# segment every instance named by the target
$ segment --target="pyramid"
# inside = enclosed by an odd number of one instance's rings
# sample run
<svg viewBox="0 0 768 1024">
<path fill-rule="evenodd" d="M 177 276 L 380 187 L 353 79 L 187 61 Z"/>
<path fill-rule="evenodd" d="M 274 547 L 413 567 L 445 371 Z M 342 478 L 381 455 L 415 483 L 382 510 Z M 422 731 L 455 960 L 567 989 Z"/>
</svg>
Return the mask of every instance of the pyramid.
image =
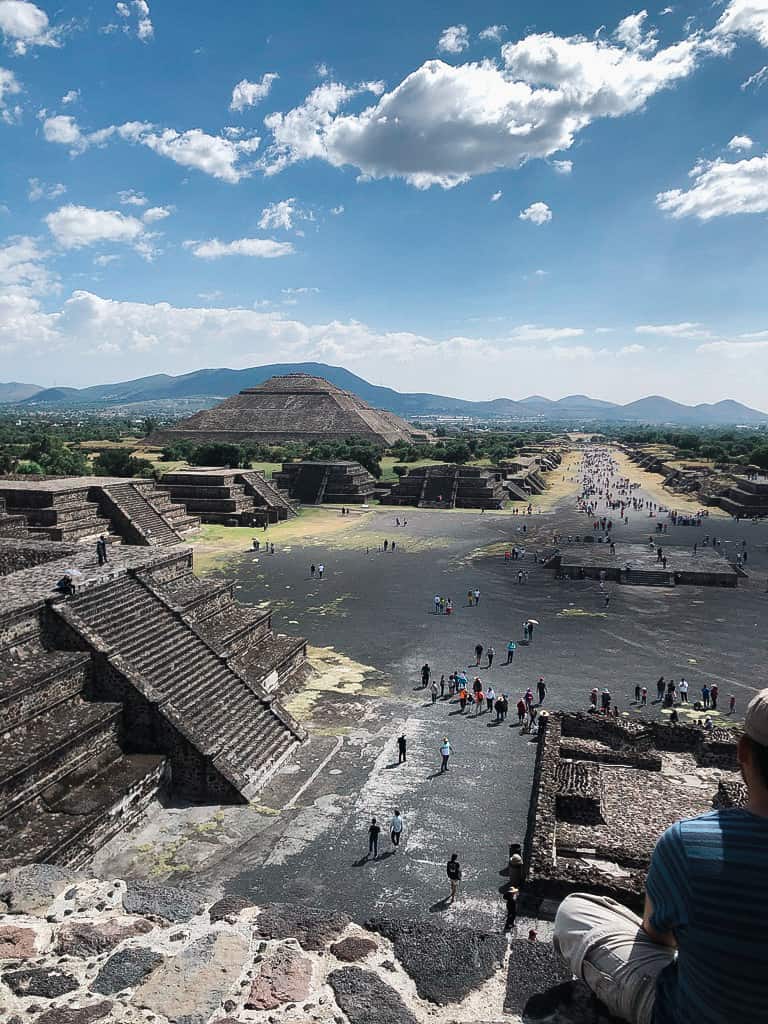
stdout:
<svg viewBox="0 0 768 1024">
<path fill-rule="evenodd" d="M 223 442 L 230 443 L 259 442 L 266 443 L 326 441 L 336 441 L 359 438 L 389 447 L 399 440 L 412 441 L 414 432 L 406 422 L 392 413 L 375 409 L 352 393 L 341 389 L 323 378 L 302 374 L 272 377 L 257 387 L 245 389 L 210 409 L 202 411 L 168 429 L 157 432 L 149 438 L 150 443 L 163 444 L 187 440 L 199 443 Z"/>
</svg>

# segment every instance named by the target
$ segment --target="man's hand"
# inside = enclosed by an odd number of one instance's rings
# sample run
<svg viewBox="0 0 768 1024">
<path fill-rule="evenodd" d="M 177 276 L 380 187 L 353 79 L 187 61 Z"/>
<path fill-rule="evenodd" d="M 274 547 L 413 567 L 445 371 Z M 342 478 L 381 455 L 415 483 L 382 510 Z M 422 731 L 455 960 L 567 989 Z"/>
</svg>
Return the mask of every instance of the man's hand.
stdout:
<svg viewBox="0 0 768 1024">
<path fill-rule="evenodd" d="M 663 932 L 659 932 L 651 923 L 651 919 L 654 909 L 650 898 L 646 892 L 642 926 L 643 930 L 654 943 L 673 948 L 677 948 L 677 941 L 673 931 Z"/>
</svg>

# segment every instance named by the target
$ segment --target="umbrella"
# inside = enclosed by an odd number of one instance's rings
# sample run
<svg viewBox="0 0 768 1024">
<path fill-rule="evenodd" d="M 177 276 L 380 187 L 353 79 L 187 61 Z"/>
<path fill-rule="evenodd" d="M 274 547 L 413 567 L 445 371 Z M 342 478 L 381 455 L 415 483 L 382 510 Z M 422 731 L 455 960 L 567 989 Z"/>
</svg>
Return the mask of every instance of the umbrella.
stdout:
<svg viewBox="0 0 768 1024">
<path fill-rule="evenodd" d="M 538 620 L 531 618 L 530 618 L 526 621 L 530 624 L 536 625 L 540 625 L 539 624 Z"/>
<path fill-rule="evenodd" d="M 78 576 L 82 576 L 83 574 L 81 571 L 75 568 L 64 568 L 64 574 L 73 577 Z"/>
</svg>

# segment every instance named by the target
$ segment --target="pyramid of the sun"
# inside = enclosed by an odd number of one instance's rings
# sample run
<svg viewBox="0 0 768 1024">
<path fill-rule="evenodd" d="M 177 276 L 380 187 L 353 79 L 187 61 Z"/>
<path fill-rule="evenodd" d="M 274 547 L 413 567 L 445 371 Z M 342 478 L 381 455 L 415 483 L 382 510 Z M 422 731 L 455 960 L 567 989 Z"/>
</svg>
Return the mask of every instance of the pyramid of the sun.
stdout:
<svg viewBox="0 0 768 1024">
<path fill-rule="evenodd" d="M 360 438 L 388 446 L 399 440 L 411 441 L 414 433 L 406 422 L 392 413 L 375 409 L 351 392 L 342 390 L 325 379 L 303 374 L 291 374 L 272 377 L 257 387 L 245 389 L 210 409 L 202 411 L 169 428 L 156 433 L 149 440 L 154 443 L 168 443 L 183 440 L 190 440 L 199 443 L 220 442 L 241 443 L 252 441 L 268 443 L 337 440 Z"/>
</svg>

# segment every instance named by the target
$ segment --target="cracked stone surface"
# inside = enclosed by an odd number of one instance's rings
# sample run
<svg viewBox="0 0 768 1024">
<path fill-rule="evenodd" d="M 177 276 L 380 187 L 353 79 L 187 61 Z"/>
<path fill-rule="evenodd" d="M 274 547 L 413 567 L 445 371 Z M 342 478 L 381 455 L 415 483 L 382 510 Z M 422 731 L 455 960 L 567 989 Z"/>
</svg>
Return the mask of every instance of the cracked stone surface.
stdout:
<svg viewBox="0 0 768 1024">
<path fill-rule="evenodd" d="M 338 1004 L 351 1024 L 416 1024 L 416 1019 L 395 990 L 384 982 L 375 974 L 357 967 L 346 967 L 334 971 L 329 975 L 328 980 L 334 992 Z"/>
<path fill-rule="evenodd" d="M 304 906 L 283 904 L 268 904 L 260 914 L 257 921 L 257 933 L 261 936 L 274 939 L 296 938 L 305 949 L 318 951 L 323 949 L 332 941 L 338 938 L 351 921 L 346 914 L 331 910 L 322 910 Z"/>
<path fill-rule="evenodd" d="M 58 1008 L 52 1009 L 35 1018 L 36 1024 L 91 1024 L 96 1021 L 103 1020 L 112 1010 L 113 1005 L 112 1001 L 102 1001 L 86 1007 L 78 1008 Z"/>
<path fill-rule="evenodd" d="M 245 1004 L 245 1009 L 264 1010 L 272 1010 L 285 1003 L 305 1001 L 309 998 L 312 978 L 312 962 L 293 947 L 281 946 L 260 964 L 260 970 L 251 987 L 250 993 Z"/>
<path fill-rule="evenodd" d="M 192 890 L 153 884 L 141 881 L 129 881 L 123 897 L 123 905 L 126 911 L 134 914 L 160 918 L 173 922 L 185 922 L 200 912 L 203 905 L 200 894 Z"/>
<path fill-rule="evenodd" d="M 125 939 L 151 931 L 155 927 L 152 923 L 142 918 L 122 918 L 103 924 L 96 924 L 85 921 L 70 922 L 62 926 L 58 933 L 55 950 L 58 954 L 85 957 L 99 955 L 112 949 Z"/>
<path fill-rule="evenodd" d="M 86 877 L 79 872 L 49 864 L 31 864 L 12 869 L 0 878 L 0 910 L 7 913 L 44 916 L 54 899 L 74 883 Z"/>
<path fill-rule="evenodd" d="M 36 956 L 35 933 L 33 929 L 10 925 L 0 927 L 0 959 L 29 959 Z"/>
<path fill-rule="evenodd" d="M 338 959 L 345 962 L 356 962 L 364 959 L 379 948 L 377 943 L 371 939 L 359 936 L 351 936 L 330 945 L 330 952 Z"/>
<path fill-rule="evenodd" d="M 158 966 L 164 962 L 165 958 L 162 953 L 149 949 L 128 947 L 113 954 L 102 967 L 91 985 L 91 990 L 100 994 L 109 995 L 137 985 Z"/>
<path fill-rule="evenodd" d="M 444 1005 L 459 1001 L 478 988 L 494 975 L 503 961 L 506 951 L 507 941 L 505 935 L 484 932 L 469 928 L 453 927 L 427 921 L 394 921 L 375 918 L 366 922 L 366 926 L 382 934 L 393 942 L 396 957 L 414 982 L 421 997 L 439 1005 Z"/>
<path fill-rule="evenodd" d="M 5 972 L 2 979 L 15 995 L 29 997 L 40 997 L 50 999 L 57 998 L 80 987 L 77 981 L 71 974 L 56 968 L 29 968 L 13 971 Z"/>
</svg>

